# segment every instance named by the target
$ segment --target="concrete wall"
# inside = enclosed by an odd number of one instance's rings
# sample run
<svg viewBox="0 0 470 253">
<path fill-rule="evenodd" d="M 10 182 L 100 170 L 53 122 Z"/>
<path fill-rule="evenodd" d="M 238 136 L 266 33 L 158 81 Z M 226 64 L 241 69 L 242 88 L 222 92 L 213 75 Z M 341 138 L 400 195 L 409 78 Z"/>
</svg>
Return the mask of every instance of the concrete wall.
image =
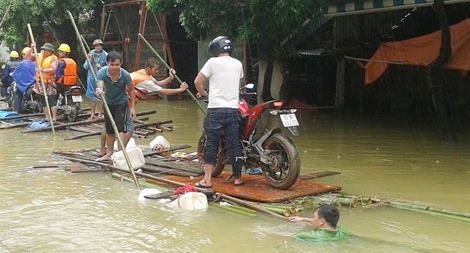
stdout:
<svg viewBox="0 0 470 253">
<path fill-rule="evenodd" d="M 0 62 L 7 61 L 9 60 L 9 49 L 2 43 L 0 43 Z"/>
<path fill-rule="evenodd" d="M 282 70 L 281 69 L 279 64 L 275 60 L 274 65 L 273 74 L 271 86 L 271 96 L 275 99 L 279 99 L 280 96 L 279 93 L 283 80 Z M 262 101 L 261 99 L 262 89 L 263 91 L 264 74 L 266 70 L 267 61 L 263 60 L 262 59 L 259 63 L 258 82 L 258 87 L 257 92 L 258 98 L 258 102 Z"/>
</svg>

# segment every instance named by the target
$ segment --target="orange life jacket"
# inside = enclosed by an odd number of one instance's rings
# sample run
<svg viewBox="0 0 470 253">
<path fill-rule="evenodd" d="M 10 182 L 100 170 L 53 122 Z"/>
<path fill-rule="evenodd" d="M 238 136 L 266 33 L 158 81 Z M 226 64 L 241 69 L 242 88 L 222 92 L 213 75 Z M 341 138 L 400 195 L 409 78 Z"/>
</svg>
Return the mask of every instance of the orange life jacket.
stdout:
<svg viewBox="0 0 470 253">
<path fill-rule="evenodd" d="M 130 73 L 130 74 L 132 81 L 132 82 L 135 92 L 136 104 L 147 92 L 146 90 L 137 88 L 136 87 L 137 84 L 143 81 L 149 80 L 153 81 L 153 80 L 150 75 L 147 74 L 145 69 L 140 69 L 140 70 Z"/>
<path fill-rule="evenodd" d="M 64 61 L 65 63 L 65 67 L 63 71 L 63 74 L 58 78 L 57 83 L 60 84 L 67 86 L 71 86 L 76 85 L 77 81 L 77 65 L 75 61 L 73 59 L 69 58 L 61 58 L 60 61 Z"/>
<path fill-rule="evenodd" d="M 39 54 L 38 57 L 37 62 L 38 66 L 44 69 L 50 68 L 53 59 L 57 59 L 58 58 L 54 55 L 51 55 L 47 57 L 44 59 L 42 59 L 42 54 Z M 45 73 L 43 72 L 42 74 L 44 82 L 44 84 L 49 84 L 54 83 L 55 76 L 55 72 Z M 38 70 L 36 70 L 36 78 L 37 82 L 41 82 L 40 75 Z"/>
</svg>

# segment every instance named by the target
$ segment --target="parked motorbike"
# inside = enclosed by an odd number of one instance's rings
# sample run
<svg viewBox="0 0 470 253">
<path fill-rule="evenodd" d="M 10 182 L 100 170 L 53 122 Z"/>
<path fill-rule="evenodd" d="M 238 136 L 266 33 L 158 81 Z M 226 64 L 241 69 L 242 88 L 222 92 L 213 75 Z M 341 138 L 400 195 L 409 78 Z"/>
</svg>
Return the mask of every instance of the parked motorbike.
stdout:
<svg viewBox="0 0 470 253">
<path fill-rule="evenodd" d="M 34 84 L 31 84 L 23 95 L 22 102 L 22 106 L 21 113 L 38 113 L 42 112 L 42 107 L 41 103 L 39 99 L 39 95 L 32 91 Z M 16 82 L 12 82 L 10 86 L 7 88 L 7 92 L 6 101 L 8 105 L 9 108 L 13 108 L 14 103 L 16 94 L 17 88 Z"/>
<path fill-rule="evenodd" d="M 238 110 L 240 116 L 241 142 L 243 157 L 238 158 L 246 169 L 252 169 L 261 168 L 264 177 L 270 186 L 280 189 L 287 189 L 295 183 L 300 173 L 300 159 L 296 147 L 290 138 L 280 130 L 286 127 L 292 135 L 297 136 L 299 123 L 295 115 L 296 109 L 283 109 L 283 102 L 279 100 L 275 100 L 262 103 L 251 108 L 247 101 L 247 96 L 252 95 L 244 91 L 253 88 L 254 84 L 249 84 L 241 89 Z M 227 141 L 222 136 L 216 163 L 212 172 L 212 176 L 216 177 L 223 171 L 225 164 L 229 164 Z M 199 140 L 197 150 L 199 161 L 203 164 L 204 151 L 206 139 L 204 132 Z M 278 123 L 280 119 L 282 126 Z"/>
<path fill-rule="evenodd" d="M 83 102 L 80 86 L 62 86 L 58 91 L 57 103 L 56 106 L 58 115 L 64 114 L 64 118 L 66 118 L 68 122 L 73 122 L 77 120 L 80 109 L 81 102 Z"/>
</svg>

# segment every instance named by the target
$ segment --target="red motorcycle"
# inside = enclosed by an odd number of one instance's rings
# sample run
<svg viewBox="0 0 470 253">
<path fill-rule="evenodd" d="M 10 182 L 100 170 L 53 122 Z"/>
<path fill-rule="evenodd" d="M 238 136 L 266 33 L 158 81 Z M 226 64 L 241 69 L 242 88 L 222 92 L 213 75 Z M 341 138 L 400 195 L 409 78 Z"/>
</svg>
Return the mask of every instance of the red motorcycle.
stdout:
<svg viewBox="0 0 470 253">
<path fill-rule="evenodd" d="M 297 136 L 298 134 L 297 127 L 299 124 L 295 114 L 296 109 L 282 109 L 283 102 L 279 100 L 275 100 L 262 103 L 251 108 L 247 101 L 247 96 L 254 94 L 247 93 L 245 89 L 252 89 L 255 85 L 249 84 L 241 89 L 241 96 L 238 109 L 240 117 L 242 156 L 241 161 L 246 170 L 261 168 L 263 176 L 269 184 L 275 188 L 282 189 L 287 189 L 295 183 L 300 173 L 300 160 L 297 149 L 291 139 L 281 131 L 281 127 L 287 128 L 292 135 Z M 223 171 L 225 164 L 229 164 L 229 160 L 226 140 L 222 136 L 216 163 L 212 172 L 212 177 L 216 177 Z M 197 150 L 200 163 L 203 164 L 204 151 L 206 139 L 204 132 L 199 140 Z M 282 127 L 279 124 L 279 119 L 282 123 Z"/>
</svg>

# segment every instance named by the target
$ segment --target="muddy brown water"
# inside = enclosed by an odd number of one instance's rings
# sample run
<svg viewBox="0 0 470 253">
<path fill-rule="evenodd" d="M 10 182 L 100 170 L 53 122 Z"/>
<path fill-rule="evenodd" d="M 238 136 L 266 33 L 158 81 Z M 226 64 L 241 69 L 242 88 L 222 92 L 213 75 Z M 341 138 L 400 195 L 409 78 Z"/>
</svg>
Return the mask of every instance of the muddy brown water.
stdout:
<svg viewBox="0 0 470 253">
<path fill-rule="evenodd" d="M 442 217 L 389 207 L 342 208 L 339 224 L 353 235 L 349 240 L 335 243 L 305 243 L 293 241 L 287 235 L 309 229 L 308 225 L 291 223 L 261 214 L 251 217 L 233 213 L 212 207 L 205 211 L 195 212 L 176 211 L 154 200 L 137 201 L 139 190 L 131 183 L 122 183 L 103 172 L 71 173 L 55 168 L 30 168 L 42 163 L 59 162 L 50 154 L 54 150 L 70 150 L 98 147 L 98 137 L 65 141 L 63 138 L 78 134 L 70 131 L 57 131 L 55 136 L 50 133 L 21 133 L 20 129 L 0 130 L 0 252 L 381 252 L 470 252 L 470 223 Z M 470 139 L 468 133 L 462 133 L 457 143 L 447 143 L 440 140 L 433 126 L 419 126 L 410 121 L 367 120 L 351 117 L 340 120 L 319 113 L 298 115 L 301 123 L 300 136 L 293 139 L 297 146 L 302 160 L 302 174 L 328 170 L 342 174 L 316 179 L 315 182 L 342 186 L 342 193 L 411 202 L 417 204 L 470 214 L 470 166 L 469 157 Z M 156 109 L 157 115 L 150 115 L 150 121 L 173 119 L 174 131 L 161 133 L 174 145 L 189 144 L 194 146 L 184 152 L 193 152 L 201 131 L 203 115 L 191 100 L 144 101 L 138 104 L 138 111 Z M 151 139 L 136 139 L 138 145 L 147 146 Z M 311 211 L 300 214 L 311 217 Z"/>
</svg>

